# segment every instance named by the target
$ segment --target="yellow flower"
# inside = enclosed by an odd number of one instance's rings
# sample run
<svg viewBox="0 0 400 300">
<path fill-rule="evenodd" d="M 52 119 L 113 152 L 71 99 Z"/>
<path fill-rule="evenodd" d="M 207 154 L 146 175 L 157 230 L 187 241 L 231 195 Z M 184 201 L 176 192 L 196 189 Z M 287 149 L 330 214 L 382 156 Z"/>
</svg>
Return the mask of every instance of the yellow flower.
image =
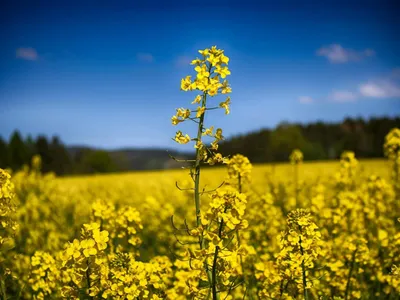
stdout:
<svg viewBox="0 0 400 300">
<path fill-rule="evenodd" d="M 209 49 L 203 49 L 205 50 L 200 50 L 198 51 L 201 55 L 206 56 L 209 54 Z"/>
<path fill-rule="evenodd" d="M 190 138 L 188 134 L 184 135 L 183 135 L 181 131 L 177 131 L 174 139 L 177 143 L 182 144 L 186 144 L 190 142 Z"/>
<path fill-rule="evenodd" d="M 215 71 L 216 73 L 220 74 L 221 78 L 227 78 L 225 77 L 231 74 L 231 73 L 228 68 L 229 67 L 222 67 L 219 65 L 217 65 Z"/>
<path fill-rule="evenodd" d="M 290 155 L 289 159 L 292 164 L 300 164 L 303 160 L 303 154 L 299 149 L 294 149 Z"/>
<path fill-rule="evenodd" d="M 74 239 L 73 244 L 72 242 L 66 250 L 66 254 L 68 255 L 68 259 L 70 257 L 77 258 L 81 255 L 80 251 L 81 247 L 80 242 L 76 239 Z"/>
<path fill-rule="evenodd" d="M 184 119 L 188 118 L 190 115 L 191 114 L 190 109 L 178 108 L 177 111 L 177 117 L 180 117 Z"/>
<path fill-rule="evenodd" d="M 209 88 L 208 95 L 213 96 L 217 95 L 218 93 L 218 86 L 212 86 Z"/>
<path fill-rule="evenodd" d="M 105 230 L 101 231 L 99 230 L 97 230 L 93 231 L 93 237 L 100 251 L 106 249 L 107 245 L 106 243 L 109 241 L 109 232 Z"/>
<path fill-rule="evenodd" d="M 205 65 L 201 65 L 203 66 L 197 66 L 195 67 L 195 71 L 198 73 L 197 76 L 198 79 L 207 78 L 210 74 L 207 69 L 207 66 Z"/>
<path fill-rule="evenodd" d="M 229 114 L 230 112 L 229 106 L 230 104 L 230 97 L 226 97 L 228 98 L 223 102 L 222 101 L 219 105 L 220 107 L 225 109 L 225 114 Z"/>
<path fill-rule="evenodd" d="M 191 76 L 187 76 L 181 80 L 181 88 L 184 92 L 185 91 L 191 90 L 191 84 L 192 84 L 191 80 Z"/>
<path fill-rule="evenodd" d="M 204 146 L 203 142 L 201 141 L 197 141 L 194 147 L 194 148 L 198 149 L 202 149 Z"/>
<path fill-rule="evenodd" d="M 210 54 L 208 58 L 207 59 L 208 62 L 210 62 L 212 66 L 216 66 L 220 61 L 220 58 L 219 57 L 214 55 L 215 54 Z"/>
<path fill-rule="evenodd" d="M 208 83 L 208 78 L 205 77 L 200 79 L 198 78 L 197 77 L 195 81 L 192 85 L 192 89 L 197 89 L 201 91 L 205 91 L 207 89 Z"/>
<path fill-rule="evenodd" d="M 216 152 L 218 149 L 218 145 L 219 147 L 218 142 L 220 140 L 216 140 L 212 142 L 211 141 L 210 148 L 211 150 L 215 150 Z"/>
<path fill-rule="evenodd" d="M 81 243 L 80 243 L 83 250 L 83 253 L 85 257 L 89 257 L 91 255 L 96 255 L 97 253 L 97 249 L 96 251 L 95 244 L 96 246 L 95 240 L 91 239 L 82 240 Z"/>
<path fill-rule="evenodd" d="M 201 95 L 197 95 L 193 102 L 190 104 L 196 104 L 201 102 L 202 98 L 202 96 Z"/>
<path fill-rule="evenodd" d="M 185 120 L 179 119 L 175 114 L 171 119 L 172 124 L 175 125 L 179 124 L 179 123 L 184 121 Z"/>
<path fill-rule="evenodd" d="M 221 87 L 222 89 L 221 88 L 221 93 L 224 94 L 231 93 L 232 91 L 230 86 L 229 85 L 227 80 L 224 80 Z"/>
<path fill-rule="evenodd" d="M 228 64 L 229 60 L 229 57 L 226 56 L 222 53 L 219 57 L 221 65 L 222 63 L 227 64 Z"/>
<path fill-rule="evenodd" d="M 222 134 L 222 129 L 220 128 L 219 127 L 216 131 L 215 138 L 218 140 L 223 140 L 224 138 Z"/>
<path fill-rule="evenodd" d="M 198 65 L 203 62 L 202 61 L 202 60 L 198 59 L 200 58 L 195 58 L 197 59 L 192 60 L 191 65 Z"/>
<path fill-rule="evenodd" d="M 211 126 L 211 127 L 205 130 L 202 134 L 203 136 L 207 135 L 209 136 L 213 136 L 213 134 L 214 126 Z"/>
<path fill-rule="evenodd" d="M 204 107 L 197 107 L 197 109 L 196 118 L 200 118 L 204 113 L 206 108 Z"/>
</svg>

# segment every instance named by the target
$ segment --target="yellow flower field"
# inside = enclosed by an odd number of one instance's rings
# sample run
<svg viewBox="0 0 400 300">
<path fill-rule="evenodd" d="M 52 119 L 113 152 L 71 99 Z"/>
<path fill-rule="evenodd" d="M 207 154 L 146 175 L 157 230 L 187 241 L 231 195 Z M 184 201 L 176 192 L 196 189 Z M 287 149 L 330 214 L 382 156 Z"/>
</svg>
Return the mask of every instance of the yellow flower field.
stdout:
<svg viewBox="0 0 400 300">
<path fill-rule="evenodd" d="M 177 240 L 182 242 L 189 238 L 175 231 L 170 218 L 173 214 L 175 226 L 182 229 L 185 216 L 189 227 L 194 227 L 193 192 L 179 190 L 175 184 L 184 190 L 188 185 L 188 170 L 155 171 L 80 177 L 56 178 L 51 175 L 42 175 L 34 167 L 12 175 L 11 181 L 14 186 L 16 211 L 12 213 L 19 227 L 7 237 L 2 235 L 2 277 L 4 290 L 10 297 L 21 294 L 21 299 L 55 299 L 65 297 L 78 297 L 85 299 L 87 285 L 85 260 L 89 260 L 92 298 L 129 299 L 130 290 L 125 288 L 131 284 L 134 297 L 141 299 L 189 299 L 196 294 L 196 270 L 191 270 L 184 258 L 178 259 L 178 254 L 184 256 L 183 246 Z M 310 299 L 340 297 L 351 299 L 385 298 L 397 299 L 400 289 L 398 273 L 400 242 L 398 205 L 395 201 L 388 160 L 371 160 L 359 162 L 355 189 L 338 191 L 336 175 L 342 170 L 338 161 L 299 164 L 299 206 L 310 209 L 311 215 L 306 215 L 306 223 L 318 227 L 319 238 L 316 242 L 308 236 L 310 251 L 316 252 L 307 267 L 309 294 Z M 301 257 L 286 256 L 292 238 L 282 244 L 279 240 L 280 234 L 287 228 L 286 219 L 288 212 L 295 208 L 294 166 L 290 164 L 256 165 L 251 169 L 251 182 L 242 184 L 247 198 L 246 218 L 249 227 L 241 230 L 242 238 L 244 275 L 239 262 L 235 276 L 247 276 L 249 282 L 248 297 L 264 299 L 302 298 L 301 277 L 293 264 L 301 261 Z M 228 171 L 223 166 L 203 170 L 203 184 L 212 189 L 228 178 Z M 242 299 L 246 286 L 239 285 L 229 293 L 232 299 Z M 10 184 L 9 179 L 2 179 L 2 200 Z M 99 230 L 84 225 L 98 220 Z M 113 261 L 125 266 L 114 270 L 112 266 Z M 130 268 L 140 268 L 140 272 L 129 273 Z M 297 233 L 289 231 L 295 242 Z M 204 203 L 209 202 L 208 196 L 204 195 Z"/>
</svg>

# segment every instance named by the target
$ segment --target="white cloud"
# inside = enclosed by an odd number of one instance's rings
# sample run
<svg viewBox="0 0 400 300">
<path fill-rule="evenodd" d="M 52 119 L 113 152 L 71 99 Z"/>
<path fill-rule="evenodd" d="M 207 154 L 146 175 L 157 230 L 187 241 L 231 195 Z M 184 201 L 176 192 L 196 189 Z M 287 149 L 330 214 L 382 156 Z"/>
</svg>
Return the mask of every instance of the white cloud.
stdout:
<svg viewBox="0 0 400 300">
<path fill-rule="evenodd" d="M 366 57 L 374 56 L 375 54 L 374 50 L 370 49 L 366 49 L 362 51 L 357 51 L 350 49 L 343 48 L 340 44 L 331 44 L 331 45 L 323 47 L 317 50 L 316 55 L 325 57 L 332 63 L 346 63 L 352 61 L 358 61 Z"/>
<path fill-rule="evenodd" d="M 306 96 L 302 96 L 298 98 L 298 101 L 302 104 L 310 104 L 314 102 L 314 99 L 312 97 Z"/>
<path fill-rule="evenodd" d="M 154 61 L 154 56 L 153 58 L 152 54 L 148 53 L 137 53 L 137 56 L 136 56 L 139 61 L 150 63 Z"/>
<path fill-rule="evenodd" d="M 360 94 L 365 97 L 378 98 L 393 98 L 400 97 L 400 85 L 390 80 L 382 80 L 380 81 L 370 82 L 362 84 L 359 87 Z"/>
<path fill-rule="evenodd" d="M 16 50 L 16 58 L 22 59 L 25 60 L 29 60 L 34 61 L 38 60 L 39 57 L 37 51 L 33 48 L 30 47 L 26 48 L 22 47 L 17 49 Z"/>
<path fill-rule="evenodd" d="M 176 59 L 175 64 L 178 67 L 184 67 L 189 66 L 192 60 L 190 57 L 186 56 L 180 56 Z"/>
<path fill-rule="evenodd" d="M 356 101 L 358 97 L 355 93 L 348 91 L 334 91 L 329 98 L 331 100 L 335 102 L 349 102 Z"/>
</svg>

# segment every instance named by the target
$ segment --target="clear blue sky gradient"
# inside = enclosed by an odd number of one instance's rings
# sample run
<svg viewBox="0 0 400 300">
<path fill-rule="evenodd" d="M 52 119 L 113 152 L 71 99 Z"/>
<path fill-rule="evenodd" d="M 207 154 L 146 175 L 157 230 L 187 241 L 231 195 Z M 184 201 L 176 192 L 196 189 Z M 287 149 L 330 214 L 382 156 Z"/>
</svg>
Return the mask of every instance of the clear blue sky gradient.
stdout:
<svg viewBox="0 0 400 300">
<path fill-rule="evenodd" d="M 294 6 L 298 1 L 284 1 L 274 5 L 266 5 L 272 1 L 210 1 L 200 1 L 195 5 L 190 1 L 145 1 L 139 5 L 134 1 L 7 1 L 0 10 L 0 136 L 7 139 L 16 128 L 24 135 L 58 135 L 68 145 L 88 145 L 108 148 L 149 146 L 186 149 L 175 144 L 171 139 L 179 128 L 190 134 L 194 132 L 194 126 L 172 126 L 170 120 L 177 107 L 189 107 L 196 93 L 180 91 L 180 78 L 195 72 L 188 62 L 198 56 L 197 50 L 216 45 L 230 57 L 232 95 L 232 113 L 226 117 L 222 111 L 211 111 L 206 118 L 207 124 L 222 127 L 226 137 L 276 125 L 281 122 L 339 121 L 346 117 L 396 116 L 400 115 L 400 41 L 398 37 L 400 9 L 391 1 L 331 1 L 316 5 L 309 2 Z M 332 62 L 316 53 L 319 49 L 336 43 L 359 57 L 342 63 Z M 367 83 L 378 83 L 390 90 L 386 94 L 374 96 L 360 94 L 360 86 Z M 28 59 L 16 55 L 18 49 L 34 48 L 37 55 Z M 353 96 L 335 99 L 332 94 L 344 92 Z M 307 96 L 313 99 L 311 103 L 302 103 L 298 98 Z M 376 55 L 363 56 L 364 49 L 372 49 Z M 215 98 L 215 104 L 224 98 Z"/>
</svg>

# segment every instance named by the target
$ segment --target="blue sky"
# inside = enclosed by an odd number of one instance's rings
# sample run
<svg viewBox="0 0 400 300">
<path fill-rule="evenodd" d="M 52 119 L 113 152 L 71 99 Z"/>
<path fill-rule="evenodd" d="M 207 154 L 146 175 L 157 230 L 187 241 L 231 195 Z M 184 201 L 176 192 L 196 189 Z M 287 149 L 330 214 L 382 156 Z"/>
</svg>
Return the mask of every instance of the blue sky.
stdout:
<svg viewBox="0 0 400 300">
<path fill-rule="evenodd" d="M 224 128 L 225 137 L 273 126 L 282 121 L 307 122 L 319 120 L 338 121 L 346 117 L 400 116 L 400 40 L 396 35 L 396 29 L 400 28 L 398 16 L 400 11 L 393 1 L 335 1 L 318 4 L 311 2 L 286 1 L 267 5 L 268 1 L 202 1 L 195 4 L 191 1 L 147 1 L 139 5 L 132 1 L 7 1 L 0 11 L 0 135 L 7 139 L 13 130 L 18 129 L 25 135 L 56 134 L 68 145 L 82 144 L 108 148 L 149 146 L 181 148 L 171 140 L 176 130 L 182 129 L 190 134 L 195 128 L 186 126 L 179 128 L 171 125 L 170 119 L 177 107 L 188 107 L 196 94 L 180 91 L 180 79 L 195 72 L 188 62 L 198 56 L 197 50 L 216 45 L 224 50 L 230 60 L 232 95 L 231 115 L 225 116 L 222 111 L 211 111 L 206 118 L 206 124 Z"/>
</svg>

